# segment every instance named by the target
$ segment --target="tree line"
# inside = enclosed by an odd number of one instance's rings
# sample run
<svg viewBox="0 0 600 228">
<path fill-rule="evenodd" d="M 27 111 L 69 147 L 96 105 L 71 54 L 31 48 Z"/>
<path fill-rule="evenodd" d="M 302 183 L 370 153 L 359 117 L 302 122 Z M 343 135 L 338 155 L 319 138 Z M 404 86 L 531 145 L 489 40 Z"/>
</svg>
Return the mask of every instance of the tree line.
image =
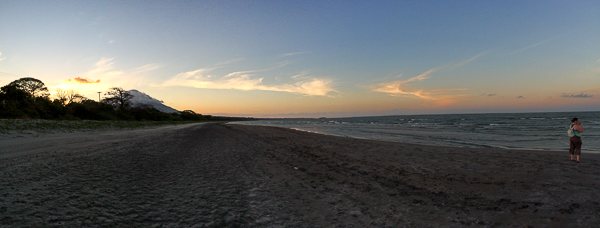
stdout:
<svg viewBox="0 0 600 228">
<path fill-rule="evenodd" d="M 220 120 L 247 120 L 247 118 L 227 117 L 216 117 L 209 115 L 198 114 L 191 110 L 187 110 L 176 113 L 165 113 L 158 110 L 151 106 L 131 106 L 129 101 L 133 96 L 128 92 L 119 87 L 110 88 L 104 95 L 104 99 L 98 102 L 81 95 L 77 92 L 73 90 L 68 90 L 56 89 L 55 98 L 51 98 L 49 91 L 43 82 L 34 78 L 26 77 L 14 81 L 0 88 L 0 118 L 8 119 L 56 119 L 75 120 L 79 119 L 92 120 L 121 120 L 154 121 L 197 121 Z"/>
</svg>

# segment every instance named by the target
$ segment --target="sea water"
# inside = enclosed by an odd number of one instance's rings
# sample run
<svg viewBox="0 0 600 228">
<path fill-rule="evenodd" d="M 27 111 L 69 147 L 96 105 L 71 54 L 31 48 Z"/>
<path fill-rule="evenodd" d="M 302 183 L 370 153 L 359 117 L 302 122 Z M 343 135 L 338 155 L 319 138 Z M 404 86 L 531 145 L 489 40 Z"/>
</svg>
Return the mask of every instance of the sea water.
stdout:
<svg viewBox="0 0 600 228">
<path fill-rule="evenodd" d="M 432 145 L 467 147 L 546 150 L 559 151 L 569 151 L 569 140 L 567 133 L 572 117 L 577 117 L 583 124 L 584 132 L 582 136 L 583 145 L 582 152 L 600 152 L 600 112 L 556 112 L 554 113 L 514 113 L 492 114 L 455 114 L 433 115 L 407 115 L 341 118 L 295 119 L 263 119 L 255 121 L 240 122 L 241 124 L 252 125 L 275 126 L 330 135 L 398 142 Z"/>
</svg>

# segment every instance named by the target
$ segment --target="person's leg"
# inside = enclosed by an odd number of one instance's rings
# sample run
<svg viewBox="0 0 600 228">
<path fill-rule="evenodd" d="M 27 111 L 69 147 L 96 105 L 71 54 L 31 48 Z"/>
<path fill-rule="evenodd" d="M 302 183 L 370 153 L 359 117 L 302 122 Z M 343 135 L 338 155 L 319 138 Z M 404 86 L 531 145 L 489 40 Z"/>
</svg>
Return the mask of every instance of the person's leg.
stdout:
<svg viewBox="0 0 600 228">
<path fill-rule="evenodd" d="M 574 161 L 574 153 L 576 146 L 575 148 L 575 144 L 572 136 L 570 139 L 570 147 L 569 152 L 571 156 L 571 160 Z"/>
<path fill-rule="evenodd" d="M 573 137 L 577 139 L 574 141 L 575 145 L 575 149 L 574 153 L 577 157 L 577 162 L 581 162 L 580 161 L 579 157 L 580 158 L 582 142 L 580 138 L 578 137 Z"/>
</svg>

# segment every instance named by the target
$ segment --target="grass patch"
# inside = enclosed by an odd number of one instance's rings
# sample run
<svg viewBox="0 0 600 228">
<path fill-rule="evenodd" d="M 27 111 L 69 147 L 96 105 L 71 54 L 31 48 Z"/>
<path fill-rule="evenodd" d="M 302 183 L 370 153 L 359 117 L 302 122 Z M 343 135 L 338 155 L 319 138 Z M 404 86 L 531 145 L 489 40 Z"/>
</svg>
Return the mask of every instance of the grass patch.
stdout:
<svg viewBox="0 0 600 228">
<path fill-rule="evenodd" d="M 22 133 L 32 131 L 43 133 L 68 132 L 91 131 L 106 131 L 128 129 L 132 129 L 154 127 L 194 123 L 198 123 L 198 121 L 107 121 L 85 120 L 52 120 L 30 119 L 0 119 L 0 134 L 8 134 L 14 132 Z"/>
</svg>

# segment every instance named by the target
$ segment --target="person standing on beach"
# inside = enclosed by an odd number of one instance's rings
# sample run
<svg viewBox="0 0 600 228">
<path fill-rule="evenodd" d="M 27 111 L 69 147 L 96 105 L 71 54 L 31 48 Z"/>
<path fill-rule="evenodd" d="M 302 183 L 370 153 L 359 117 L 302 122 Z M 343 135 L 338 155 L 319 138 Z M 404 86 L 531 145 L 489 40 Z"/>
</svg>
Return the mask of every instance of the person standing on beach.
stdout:
<svg viewBox="0 0 600 228">
<path fill-rule="evenodd" d="M 581 146 L 582 146 L 581 135 L 582 131 L 583 133 L 583 128 L 582 123 L 577 119 L 579 118 L 572 118 L 572 123 L 570 127 L 573 128 L 573 131 L 575 135 L 572 137 L 570 137 L 570 149 L 569 151 L 571 156 L 571 160 L 573 161 L 580 162 Z M 576 155 L 576 160 L 574 159 L 574 155 Z"/>
</svg>

